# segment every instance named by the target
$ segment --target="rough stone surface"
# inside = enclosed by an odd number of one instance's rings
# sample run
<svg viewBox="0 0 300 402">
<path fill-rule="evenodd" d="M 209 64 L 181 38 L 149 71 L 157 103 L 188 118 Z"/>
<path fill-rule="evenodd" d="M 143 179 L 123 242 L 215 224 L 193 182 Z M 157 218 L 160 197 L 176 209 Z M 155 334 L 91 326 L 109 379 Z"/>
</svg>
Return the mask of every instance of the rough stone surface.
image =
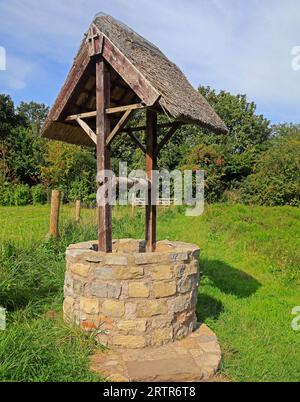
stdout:
<svg viewBox="0 0 300 402">
<path fill-rule="evenodd" d="M 176 293 L 176 283 L 175 281 L 165 282 L 160 281 L 158 282 L 154 282 L 154 294 L 156 298 L 164 298 L 170 296 L 174 296 Z"/>
<path fill-rule="evenodd" d="M 129 297 L 132 298 L 148 298 L 150 293 L 149 286 L 147 283 L 141 282 L 133 282 L 129 284 Z"/>
<path fill-rule="evenodd" d="M 149 347 L 142 349 L 135 349 L 113 348 L 104 352 L 99 352 L 91 357 L 91 369 L 99 374 L 109 381 L 114 382 L 201 382 L 212 381 L 218 370 L 221 360 L 221 350 L 215 335 L 206 325 L 202 324 L 196 331 L 189 335 L 186 339 L 172 343 L 159 347 Z M 117 340 L 120 344 L 125 343 L 125 347 L 129 343 L 133 345 L 143 340 L 136 337 L 119 337 Z"/>
<path fill-rule="evenodd" d="M 104 315 L 116 318 L 119 318 L 123 316 L 125 312 L 125 307 L 124 302 L 111 300 L 107 299 L 109 300 L 105 300 L 102 305 L 101 311 Z"/>
<path fill-rule="evenodd" d="M 98 314 L 99 312 L 99 302 L 97 299 L 93 299 L 84 297 L 81 297 L 80 300 L 80 310 L 83 312 L 90 314 Z"/>
<path fill-rule="evenodd" d="M 199 268 L 198 257 L 200 252 L 197 246 L 180 242 L 161 241 L 157 243 L 157 251 L 153 253 L 145 253 L 145 242 L 128 239 L 113 241 L 113 253 L 97 252 L 96 241 L 85 242 L 69 246 L 66 253 L 67 265 L 64 288 L 64 316 L 66 320 L 74 322 L 84 330 L 94 332 L 98 342 L 112 347 L 143 348 L 164 345 L 186 337 L 194 330 L 196 322 L 195 308 L 197 301 L 197 292 L 199 277 Z"/>
</svg>

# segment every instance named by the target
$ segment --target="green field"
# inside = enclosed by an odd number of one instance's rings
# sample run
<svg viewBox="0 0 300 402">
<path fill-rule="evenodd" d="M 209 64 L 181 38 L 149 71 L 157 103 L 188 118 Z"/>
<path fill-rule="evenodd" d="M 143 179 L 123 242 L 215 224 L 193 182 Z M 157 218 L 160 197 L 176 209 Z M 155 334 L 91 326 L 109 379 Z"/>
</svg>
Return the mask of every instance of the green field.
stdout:
<svg viewBox="0 0 300 402">
<path fill-rule="evenodd" d="M 293 317 L 291 313 L 293 308 L 300 305 L 300 210 L 292 207 L 249 207 L 238 205 L 215 205 L 207 207 L 205 214 L 198 218 L 189 218 L 179 211 L 171 210 L 161 211 L 158 221 L 158 238 L 163 239 L 180 240 L 198 244 L 202 250 L 200 261 L 201 273 L 201 283 L 199 291 L 198 316 L 218 334 L 223 353 L 222 373 L 232 381 L 300 381 L 300 332 L 294 332 L 291 326 Z M 49 206 L 37 207 L 0 208 L 0 241 L 1 245 L 0 268 L 0 304 L 8 308 L 8 319 L 7 330 L 0 332 L 0 379 L 22 381 L 99 381 L 98 377 L 88 371 L 88 357 L 96 347 L 92 339 L 63 324 L 61 317 L 62 291 L 65 265 L 64 252 L 68 243 L 96 238 L 96 211 L 84 209 L 82 223 L 78 225 L 72 224 L 74 208 L 63 206 L 61 213 L 61 239 L 56 242 L 45 240 L 49 218 Z M 132 218 L 131 212 L 125 209 L 116 209 L 113 223 L 115 237 L 143 237 L 144 217 L 138 210 Z"/>
</svg>

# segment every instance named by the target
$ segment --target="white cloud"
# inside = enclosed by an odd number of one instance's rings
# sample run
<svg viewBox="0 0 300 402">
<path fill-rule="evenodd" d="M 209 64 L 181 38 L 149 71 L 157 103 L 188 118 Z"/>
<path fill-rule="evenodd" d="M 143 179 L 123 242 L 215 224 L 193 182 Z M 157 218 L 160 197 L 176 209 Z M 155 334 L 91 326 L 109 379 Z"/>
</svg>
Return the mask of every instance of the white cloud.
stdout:
<svg viewBox="0 0 300 402">
<path fill-rule="evenodd" d="M 28 62 L 21 58 L 11 55 L 8 51 L 6 61 L 6 70 L 0 73 L 0 85 L 1 91 L 6 91 L 10 92 L 10 90 L 21 90 L 27 87 L 27 79 L 34 71 L 36 67 L 35 63 Z"/>
<path fill-rule="evenodd" d="M 293 71 L 291 67 L 291 49 L 300 44 L 300 2 L 296 0 L 257 0 L 179 0 L 120 0 L 102 1 L 66 0 L 62 1 L 30 0 L 12 0 L 0 3 L 0 13 L 1 17 L 0 34 L 14 47 L 14 51 L 29 66 L 33 60 L 43 58 L 45 63 L 39 62 L 40 69 L 47 70 L 52 63 L 66 67 L 70 65 L 84 33 L 95 14 L 99 11 L 104 11 L 123 21 L 157 45 L 174 61 L 180 66 L 194 85 L 209 84 L 215 88 L 244 93 L 257 102 L 260 111 L 266 111 L 273 117 L 277 115 L 280 119 L 292 119 L 299 122 L 300 117 L 297 113 L 297 107 L 300 103 L 300 72 Z M 25 73 L 16 71 L 14 84 L 21 87 L 34 71 Z M 64 77 L 58 77 L 58 81 L 62 81 Z"/>
</svg>

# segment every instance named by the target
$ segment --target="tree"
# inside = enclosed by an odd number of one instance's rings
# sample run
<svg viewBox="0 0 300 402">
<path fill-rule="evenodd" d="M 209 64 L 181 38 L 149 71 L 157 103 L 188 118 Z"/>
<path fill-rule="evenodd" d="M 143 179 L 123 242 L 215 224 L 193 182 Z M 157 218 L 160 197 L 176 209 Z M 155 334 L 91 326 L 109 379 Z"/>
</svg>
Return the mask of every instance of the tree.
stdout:
<svg viewBox="0 0 300 402">
<path fill-rule="evenodd" d="M 17 107 L 17 112 L 27 123 L 31 127 L 32 131 L 35 135 L 39 134 L 42 127 L 47 116 L 49 111 L 49 107 L 44 104 L 31 101 L 30 103 L 21 102 L 18 108 Z"/>
<path fill-rule="evenodd" d="M 218 93 L 209 87 L 200 87 L 199 92 L 203 95 L 229 128 L 229 135 L 222 135 L 208 134 L 207 129 L 205 132 L 211 143 L 215 143 L 224 145 L 228 151 L 235 153 L 242 153 L 254 147 L 261 145 L 270 138 L 271 132 L 270 121 L 266 119 L 263 115 L 256 115 L 256 104 L 253 102 L 248 102 L 246 95 L 233 95 L 225 91 Z"/>
<path fill-rule="evenodd" d="M 9 95 L 0 94 L 0 185 L 4 183 L 9 173 L 9 167 L 7 161 L 8 154 L 10 150 L 8 146 L 7 142 L 9 138 L 12 134 L 13 129 L 24 122 L 22 118 L 15 113 L 15 109 L 14 104 L 12 100 Z"/>
<path fill-rule="evenodd" d="M 14 104 L 12 100 L 9 95 L 1 94 L 0 95 L 0 140 L 5 140 L 10 133 L 12 128 L 16 127 L 24 122 L 21 117 L 16 114 Z"/>
<path fill-rule="evenodd" d="M 30 128 L 22 127 L 20 126 L 13 129 L 6 140 L 6 145 L 8 150 L 6 158 L 7 170 L 6 178 L 10 181 L 30 185 L 30 186 L 40 183 L 41 167 L 45 161 L 46 140 L 36 136 Z"/>
<path fill-rule="evenodd" d="M 262 154 L 255 167 L 254 173 L 248 177 L 243 185 L 243 198 L 245 202 L 250 203 L 273 206 L 274 205 L 287 205 L 300 206 L 300 129 L 297 133 L 292 127 L 289 134 L 285 127 L 284 132 L 270 141 L 269 149 Z"/>
<path fill-rule="evenodd" d="M 96 163 L 95 152 L 90 150 L 90 149 L 55 141 L 47 142 L 45 162 L 41 167 L 41 178 L 42 182 L 46 188 L 60 188 L 65 192 L 65 196 L 67 197 L 72 188 L 72 198 L 77 197 L 83 197 L 96 191 Z"/>
</svg>

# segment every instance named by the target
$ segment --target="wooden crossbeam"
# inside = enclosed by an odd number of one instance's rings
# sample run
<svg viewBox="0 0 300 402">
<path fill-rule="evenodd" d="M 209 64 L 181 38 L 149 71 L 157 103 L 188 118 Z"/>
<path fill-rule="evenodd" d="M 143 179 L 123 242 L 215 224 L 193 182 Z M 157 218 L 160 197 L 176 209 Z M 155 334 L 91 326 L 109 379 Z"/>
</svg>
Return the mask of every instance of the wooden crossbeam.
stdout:
<svg viewBox="0 0 300 402">
<path fill-rule="evenodd" d="M 160 143 L 159 143 L 157 152 L 159 153 L 162 149 L 172 137 L 175 133 L 177 130 L 181 125 L 180 123 L 174 123 L 174 125 L 173 125 L 165 136 Z"/>
<path fill-rule="evenodd" d="M 108 136 L 106 142 L 106 146 L 109 146 L 115 137 L 120 131 L 126 125 L 130 118 L 132 114 L 132 110 L 127 110 L 114 128 Z"/>
<path fill-rule="evenodd" d="M 170 123 L 164 123 L 157 125 L 157 129 L 169 128 L 174 126 L 174 124 L 179 125 L 177 128 L 180 126 L 184 125 L 186 123 L 180 122 L 172 122 Z M 145 131 L 147 127 L 145 126 L 139 126 L 137 127 L 132 127 L 124 129 L 121 130 L 122 133 L 129 133 L 130 130 L 132 132 Z"/>
<path fill-rule="evenodd" d="M 66 118 L 65 121 L 73 121 L 78 119 L 78 118 L 82 119 L 87 118 L 96 117 L 97 113 L 96 111 L 91 111 L 93 112 L 89 112 L 73 115 L 71 115 Z"/>
<path fill-rule="evenodd" d="M 106 113 L 109 114 L 111 114 L 123 112 L 130 110 L 137 110 L 146 108 L 145 104 L 138 103 L 138 104 L 127 105 L 123 106 L 106 109 Z"/>
<path fill-rule="evenodd" d="M 131 111 L 136 110 L 147 108 L 148 107 L 143 104 L 139 103 L 137 104 L 127 105 L 111 108 L 107 108 L 106 110 L 106 114 L 112 114 L 124 112 L 131 110 Z M 80 114 L 70 115 L 66 117 L 65 121 L 73 121 L 80 117 L 80 119 L 96 117 L 97 113 L 96 111 L 92 111 L 90 112 L 82 113 Z"/>
<path fill-rule="evenodd" d="M 146 148 L 142 143 L 138 137 L 131 132 L 129 130 L 128 134 L 137 146 L 142 150 L 145 155 L 146 153 Z"/>
<path fill-rule="evenodd" d="M 95 144 L 97 144 L 97 137 L 93 130 L 88 126 L 86 122 L 84 122 L 80 117 L 76 118 L 77 123 L 81 126 L 84 131 L 85 131 Z"/>
</svg>

